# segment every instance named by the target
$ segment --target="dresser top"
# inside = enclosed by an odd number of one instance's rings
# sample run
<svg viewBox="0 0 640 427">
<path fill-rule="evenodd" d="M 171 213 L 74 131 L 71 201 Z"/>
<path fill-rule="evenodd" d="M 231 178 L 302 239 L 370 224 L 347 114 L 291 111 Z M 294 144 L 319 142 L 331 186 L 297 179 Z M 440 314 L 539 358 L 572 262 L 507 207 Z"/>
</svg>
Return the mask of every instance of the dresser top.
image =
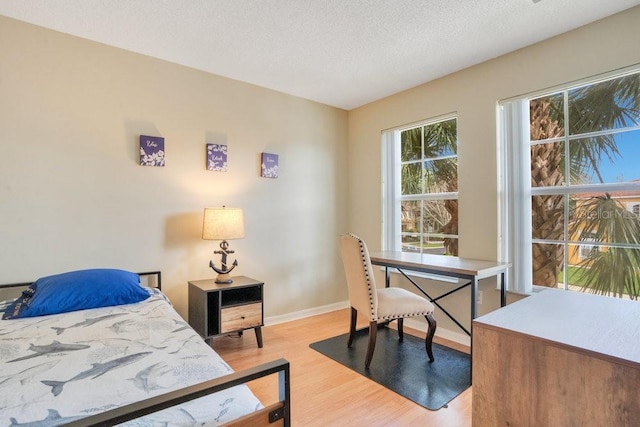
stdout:
<svg viewBox="0 0 640 427">
<path fill-rule="evenodd" d="M 617 360 L 640 368 L 640 302 L 577 292 L 554 289 L 546 289 L 474 320 L 474 325 L 482 325 L 528 336 L 573 349 L 593 356 Z"/>
<path fill-rule="evenodd" d="M 194 280 L 188 281 L 189 284 L 197 287 L 205 291 L 215 291 L 259 285 L 263 285 L 264 283 L 260 281 L 244 276 L 233 276 L 232 278 L 233 282 L 220 284 L 216 283 L 214 279 Z"/>
</svg>

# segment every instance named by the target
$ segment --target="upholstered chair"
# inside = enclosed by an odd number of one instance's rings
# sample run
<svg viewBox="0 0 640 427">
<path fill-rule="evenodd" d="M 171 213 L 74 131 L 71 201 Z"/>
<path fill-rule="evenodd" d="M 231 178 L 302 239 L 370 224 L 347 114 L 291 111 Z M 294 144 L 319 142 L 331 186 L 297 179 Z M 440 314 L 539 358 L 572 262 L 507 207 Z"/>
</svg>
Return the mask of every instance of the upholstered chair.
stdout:
<svg viewBox="0 0 640 427">
<path fill-rule="evenodd" d="M 400 343 L 403 339 L 403 319 L 407 317 L 424 316 L 428 323 L 428 329 L 425 340 L 426 352 L 429 359 L 433 363 L 432 342 L 436 329 L 436 322 L 433 316 L 434 308 L 433 304 L 425 298 L 402 288 L 394 287 L 377 289 L 366 243 L 358 237 L 352 234 L 346 234 L 339 237 L 341 255 L 345 270 L 351 309 L 350 329 L 348 343 L 348 348 L 352 345 L 356 330 L 356 323 L 358 312 L 369 320 L 369 336 L 368 347 L 364 367 L 369 368 L 375 348 L 378 324 L 396 320 Z"/>
</svg>

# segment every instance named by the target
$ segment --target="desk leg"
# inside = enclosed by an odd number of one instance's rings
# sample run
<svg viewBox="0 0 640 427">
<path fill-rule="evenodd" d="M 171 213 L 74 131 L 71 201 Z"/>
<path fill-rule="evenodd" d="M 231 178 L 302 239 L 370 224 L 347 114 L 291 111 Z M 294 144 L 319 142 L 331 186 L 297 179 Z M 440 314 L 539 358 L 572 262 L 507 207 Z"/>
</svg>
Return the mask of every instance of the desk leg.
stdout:
<svg viewBox="0 0 640 427">
<path fill-rule="evenodd" d="M 505 276 L 506 272 L 503 271 L 501 274 L 501 297 L 500 301 L 501 307 L 507 306 L 506 305 L 506 291 Z"/>
<path fill-rule="evenodd" d="M 385 286 L 387 289 L 390 285 L 390 274 L 391 274 L 388 266 L 385 266 Z"/>
<path fill-rule="evenodd" d="M 473 278 L 471 284 L 471 320 L 475 319 L 477 316 L 477 302 L 478 284 L 478 280 L 477 276 L 473 276 Z"/>
<path fill-rule="evenodd" d="M 473 322 L 477 315 L 477 300 L 476 298 L 478 290 L 478 280 L 477 276 L 474 276 L 471 285 L 471 317 L 470 328 L 471 332 L 470 337 L 470 347 L 471 363 L 470 367 L 471 379 L 473 376 L 472 374 L 473 370 L 473 362 L 472 364 L 473 356 Z"/>
</svg>

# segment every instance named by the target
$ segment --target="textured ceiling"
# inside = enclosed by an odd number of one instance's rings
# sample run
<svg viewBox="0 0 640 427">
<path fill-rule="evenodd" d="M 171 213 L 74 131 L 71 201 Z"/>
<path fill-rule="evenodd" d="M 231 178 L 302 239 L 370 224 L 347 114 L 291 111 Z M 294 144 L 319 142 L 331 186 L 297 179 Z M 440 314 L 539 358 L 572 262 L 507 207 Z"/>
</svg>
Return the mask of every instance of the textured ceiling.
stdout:
<svg viewBox="0 0 640 427">
<path fill-rule="evenodd" d="M 46 0 L 0 0 L 0 14 L 66 33 L 342 108 L 351 109 L 578 27 L 639 4 L 640 0 L 457 0 Z"/>
</svg>

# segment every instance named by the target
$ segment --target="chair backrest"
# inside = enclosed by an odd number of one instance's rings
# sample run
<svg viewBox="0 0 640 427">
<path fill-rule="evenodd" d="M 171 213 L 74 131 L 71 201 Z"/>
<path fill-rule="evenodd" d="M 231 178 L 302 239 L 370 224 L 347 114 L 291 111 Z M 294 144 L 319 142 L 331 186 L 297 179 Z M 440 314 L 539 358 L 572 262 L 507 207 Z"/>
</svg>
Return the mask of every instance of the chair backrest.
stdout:
<svg viewBox="0 0 640 427">
<path fill-rule="evenodd" d="M 363 315 L 367 316 L 370 321 L 376 320 L 378 303 L 376 289 L 376 285 L 366 243 L 358 237 L 352 234 L 343 234 L 339 239 L 341 254 L 347 281 L 350 305 Z"/>
</svg>

